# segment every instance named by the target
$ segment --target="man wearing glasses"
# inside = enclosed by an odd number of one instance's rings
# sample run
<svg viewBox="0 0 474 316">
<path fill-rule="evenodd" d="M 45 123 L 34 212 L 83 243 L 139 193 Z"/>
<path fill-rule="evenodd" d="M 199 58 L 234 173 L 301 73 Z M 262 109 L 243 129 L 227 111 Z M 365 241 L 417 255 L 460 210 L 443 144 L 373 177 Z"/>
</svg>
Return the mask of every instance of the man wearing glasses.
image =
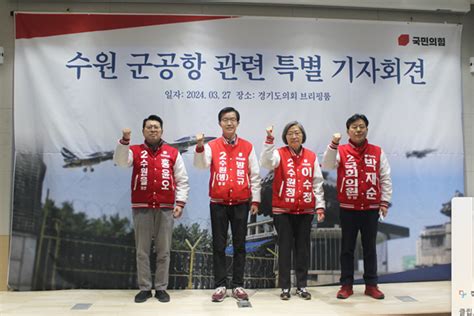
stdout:
<svg viewBox="0 0 474 316">
<path fill-rule="evenodd" d="M 244 289 L 244 269 L 246 252 L 245 243 L 249 210 L 253 214 L 257 214 L 260 201 L 260 181 L 258 161 L 252 143 L 238 137 L 236 133 L 240 120 L 240 113 L 232 107 L 225 107 L 218 113 L 218 121 L 222 131 L 222 136 L 204 145 L 204 137 L 202 133 L 196 135 L 197 143 L 194 158 L 194 166 L 201 169 L 210 168 L 210 179 L 209 188 L 211 224 L 213 243 L 213 258 L 215 290 L 212 296 L 212 302 L 222 302 L 227 295 L 227 274 L 225 248 L 226 248 L 229 223 L 231 227 L 233 250 L 233 273 L 231 282 L 232 296 L 238 300 L 248 300 L 248 295 Z"/>
<path fill-rule="evenodd" d="M 161 302 L 170 302 L 170 297 L 166 290 L 168 285 L 171 241 L 174 219 L 181 217 L 188 195 L 189 187 L 187 174 L 183 160 L 178 150 L 172 147 L 162 140 L 163 122 L 159 116 L 152 115 L 144 119 L 142 132 L 145 139 L 143 144 L 130 146 L 131 129 L 125 128 L 122 132 L 122 137 L 117 145 L 114 155 L 114 161 L 118 166 L 127 167 L 133 167 L 131 186 L 131 195 L 135 236 L 138 286 L 140 291 L 135 297 L 135 303 L 144 302 L 151 297 L 152 281 L 150 266 L 150 252 L 152 240 L 154 240 L 156 252 L 155 290 L 155 297 Z"/>
</svg>

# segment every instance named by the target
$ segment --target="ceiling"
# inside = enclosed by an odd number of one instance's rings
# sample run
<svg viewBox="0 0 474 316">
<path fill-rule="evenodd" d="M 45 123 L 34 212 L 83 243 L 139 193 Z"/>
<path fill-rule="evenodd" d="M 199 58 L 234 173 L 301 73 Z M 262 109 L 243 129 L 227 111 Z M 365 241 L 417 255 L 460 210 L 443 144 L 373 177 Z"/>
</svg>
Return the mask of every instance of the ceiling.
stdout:
<svg viewBox="0 0 474 316">
<path fill-rule="evenodd" d="M 438 12 L 453 12 L 466 13 L 471 10 L 471 4 L 474 4 L 474 0 L 191 0 L 134 0 L 76 0 L 73 2 L 100 2 L 147 3 L 206 4 L 231 4 L 254 5 L 281 5 L 304 6 L 321 7 L 344 8 L 378 9 L 399 10 L 425 11 Z M 64 0 L 50 0 L 47 2 L 64 2 Z M 36 0 L 29 0 L 32 2 L 39 2 Z M 22 0 L 27 3 L 28 0 Z"/>
</svg>

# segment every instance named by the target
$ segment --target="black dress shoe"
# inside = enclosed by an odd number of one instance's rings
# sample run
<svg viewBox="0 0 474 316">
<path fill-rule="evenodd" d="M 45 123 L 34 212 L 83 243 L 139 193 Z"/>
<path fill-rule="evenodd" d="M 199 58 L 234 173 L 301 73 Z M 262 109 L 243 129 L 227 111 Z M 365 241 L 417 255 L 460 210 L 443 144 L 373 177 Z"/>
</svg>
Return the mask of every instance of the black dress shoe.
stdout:
<svg viewBox="0 0 474 316">
<path fill-rule="evenodd" d="M 141 303 L 146 301 L 147 299 L 152 297 L 152 293 L 150 289 L 149 291 L 140 291 L 135 297 L 135 303 Z"/>
<path fill-rule="evenodd" d="M 282 289 L 282 291 L 280 295 L 281 300 L 289 300 L 291 296 L 290 291 L 289 289 Z"/>
<path fill-rule="evenodd" d="M 155 295 L 156 298 L 161 302 L 168 302 L 170 301 L 170 297 L 168 293 L 164 290 L 156 290 Z"/>
</svg>

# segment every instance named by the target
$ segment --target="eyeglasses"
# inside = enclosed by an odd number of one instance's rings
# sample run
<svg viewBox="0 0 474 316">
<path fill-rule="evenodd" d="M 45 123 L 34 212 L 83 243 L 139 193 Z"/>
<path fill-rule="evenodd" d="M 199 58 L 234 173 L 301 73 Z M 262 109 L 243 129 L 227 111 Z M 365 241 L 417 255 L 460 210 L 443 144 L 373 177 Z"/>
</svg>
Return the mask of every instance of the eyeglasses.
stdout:
<svg viewBox="0 0 474 316">
<path fill-rule="evenodd" d="M 235 123 L 237 122 L 237 118 L 224 118 L 220 120 L 225 123 L 232 122 L 230 123 Z"/>
<path fill-rule="evenodd" d="M 294 132 L 288 132 L 286 135 L 290 137 L 297 136 L 297 137 L 301 135 L 302 135 L 302 133 L 298 131 Z"/>
<path fill-rule="evenodd" d="M 362 125 L 351 125 L 349 128 L 352 130 L 359 130 L 357 129 L 363 130 L 367 128 L 365 124 L 360 124 Z"/>
</svg>

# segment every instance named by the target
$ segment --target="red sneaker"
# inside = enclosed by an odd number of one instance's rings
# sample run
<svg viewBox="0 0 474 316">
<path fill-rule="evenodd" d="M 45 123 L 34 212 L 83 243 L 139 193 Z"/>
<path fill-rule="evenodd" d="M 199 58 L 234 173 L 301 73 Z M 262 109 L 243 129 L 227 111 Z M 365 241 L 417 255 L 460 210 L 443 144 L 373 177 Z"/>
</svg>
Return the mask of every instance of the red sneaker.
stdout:
<svg viewBox="0 0 474 316">
<path fill-rule="evenodd" d="M 222 302 L 225 298 L 227 296 L 226 291 L 226 287 L 222 286 L 217 288 L 216 289 L 212 296 L 212 302 Z"/>
<path fill-rule="evenodd" d="M 232 296 L 239 301 L 246 300 L 247 300 L 249 299 L 248 295 L 242 287 L 237 287 L 232 290 Z"/>
<path fill-rule="evenodd" d="M 375 299 L 384 299 L 384 293 L 378 289 L 377 285 L 366 285 L 364 294 L 372 297 Z"/>
<path fill-rule="evenodd" d="M 337 298 L 340 299 L 346 299 L 353 294 L 353 292 L 352 285 L 342 285 L 340 289 L 337 293 Z"/>
</svg>

